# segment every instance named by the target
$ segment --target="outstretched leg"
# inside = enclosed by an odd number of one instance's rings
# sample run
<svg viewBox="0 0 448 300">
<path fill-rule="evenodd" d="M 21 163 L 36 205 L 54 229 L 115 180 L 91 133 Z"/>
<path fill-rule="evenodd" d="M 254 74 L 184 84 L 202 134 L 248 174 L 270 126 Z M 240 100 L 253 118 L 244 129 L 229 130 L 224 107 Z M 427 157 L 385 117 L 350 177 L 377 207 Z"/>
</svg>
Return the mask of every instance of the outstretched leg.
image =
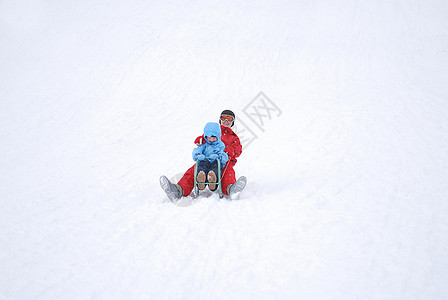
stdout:
<svg viewBox="0 0 448 300">
<path fill-rule="evenodd" d="M 195 165 L 192 166 L 192 167 L 188 169 L 178 183 L 182 188 L 183 190 L 183 196 L 185 197 L 189 196 L 194 186 L 194 177 Z"/>
<path fill-rule="evenodd" d="M 210 169 L 210 167 L 211 163 L 207 160 L 203 160 L 198 163 L 198 167 L 197 171 L 198 173 L 197 175 L 198 189 L 201 190 L 205 189 L 205 184 L 202 184 L 208 182 L 207 179 L 207 175 Z"/>
<path fill-rule="evenodd" d="M 229 185 L 236 183 L 235 172 L 233 168 L 234 164 L 235 163 L 229 162 L 225 165 L 224 172 L 222 176 L 222 184 L 221 182 L 222 190 L 223 194 L 228 195 L 228 189 Z"/>
<path fill-rule="evenodd" d="M 218 171 L 218 160 L 216 160 L 210 163 L 210 169 L 208 172 L 207 177 L 207 181 L 210 183 L 216 183 L 218 180 L 218 175 L 217 177 Z M 217 185 L 215 184 L 209 184 L 209 188 L 211 191 L 215 191 L 217 187 Z"/>
</svg>

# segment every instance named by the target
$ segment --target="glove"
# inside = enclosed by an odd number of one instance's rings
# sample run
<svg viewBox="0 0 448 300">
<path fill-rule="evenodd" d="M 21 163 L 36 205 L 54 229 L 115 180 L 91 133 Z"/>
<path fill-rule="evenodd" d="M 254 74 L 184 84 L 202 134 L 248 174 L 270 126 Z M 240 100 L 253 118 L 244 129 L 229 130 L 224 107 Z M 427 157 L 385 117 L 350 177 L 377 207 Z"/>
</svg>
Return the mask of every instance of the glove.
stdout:
<svg viewBox="0 0 448 300">
<path fill-rule="evenodd" d="M 196 160 L 203 161 L 201 160 L 205 160 L 205 155 L 201 154 L 197 154 L 196 156 Z"/>
<path fill-rule="evenodd" d="M 210 162 L 211 161 L 215 161 L 218 157 L 218 155 L 213 153 L 214 154 L 209 155 Z"/>
</svg>

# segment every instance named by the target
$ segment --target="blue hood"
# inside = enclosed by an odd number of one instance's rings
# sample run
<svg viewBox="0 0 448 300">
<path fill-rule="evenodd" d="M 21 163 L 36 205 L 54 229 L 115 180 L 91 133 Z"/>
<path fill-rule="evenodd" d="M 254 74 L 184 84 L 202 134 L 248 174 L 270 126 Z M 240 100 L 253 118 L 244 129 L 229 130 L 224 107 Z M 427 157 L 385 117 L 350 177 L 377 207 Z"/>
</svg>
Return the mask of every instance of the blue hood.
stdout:
<svg viewBox="0 0 448 300">
<path fill-rule="evenodd" d="M 206 125 L 204 128 L 204 137 L 209 137 L 214 136 L 218 138 L 218 140 L 217 142 L 221 141 L 221 128 L 219 124 L 218 123 L 210 122 L 206 124 Z"/>
</svg>

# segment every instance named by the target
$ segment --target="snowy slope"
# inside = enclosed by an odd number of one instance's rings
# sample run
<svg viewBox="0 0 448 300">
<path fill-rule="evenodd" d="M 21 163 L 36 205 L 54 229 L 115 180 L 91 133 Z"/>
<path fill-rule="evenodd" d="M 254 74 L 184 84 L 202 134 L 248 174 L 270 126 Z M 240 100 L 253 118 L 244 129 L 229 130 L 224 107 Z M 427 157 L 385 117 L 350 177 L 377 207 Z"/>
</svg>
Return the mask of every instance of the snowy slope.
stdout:
<svg viewBox="0 0 448 300">
<path fill-rule="evenodd" d="M 446 299 L 448 295 L 448 205 L 445 198 L 448 193 L 448 101 L 448 7 L 445 0 L 313 1 L 96 1 L 92 2 L 7 0 L 0 1 L 0 299 Z M 238 201 L 219 200 L 217 194 L 206 193 L 190 207 L 172 206 L 157 182 L 162 173 L 173 178 L 192 165 L 193 141 L 208 121 L 216 121 L 223 108 L 235 111 L 241 136 L 251 131 L 257 137 L 247 144 L 236 166 L 237 175 L 247 175 L 248 185 Z M 246 113 L 258 102 L 251 102 L 262 91 L 278 109 L 259 128 Z"/>
</svg>

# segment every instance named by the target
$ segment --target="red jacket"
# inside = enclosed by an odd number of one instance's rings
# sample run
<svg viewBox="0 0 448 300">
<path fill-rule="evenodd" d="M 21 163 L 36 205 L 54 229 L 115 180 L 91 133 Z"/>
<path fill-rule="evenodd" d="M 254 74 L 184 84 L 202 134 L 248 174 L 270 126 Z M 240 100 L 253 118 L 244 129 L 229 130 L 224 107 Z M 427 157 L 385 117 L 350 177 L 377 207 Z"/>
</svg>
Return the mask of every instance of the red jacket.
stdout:
<svg viewBox="0 0 448 300">
<path fill-rule="evenodd" d="M 242 146 L 238 137 L 232 130 L 231 128 L 227 127 L 221 125 L 221 134 L 222 132 L 221 138 L 222 142 L 226 145 L 226 147 L 224 151 L 228 154 L 229 158 L 229 159 L 233 164 L 234 165 L 237 161 L 237 157 L 241 156 L 242 150 Z M 196 138 L 195 143 L 198 146 L 204 143 L 204 137 L 203 135 Z"/>
</svg>

